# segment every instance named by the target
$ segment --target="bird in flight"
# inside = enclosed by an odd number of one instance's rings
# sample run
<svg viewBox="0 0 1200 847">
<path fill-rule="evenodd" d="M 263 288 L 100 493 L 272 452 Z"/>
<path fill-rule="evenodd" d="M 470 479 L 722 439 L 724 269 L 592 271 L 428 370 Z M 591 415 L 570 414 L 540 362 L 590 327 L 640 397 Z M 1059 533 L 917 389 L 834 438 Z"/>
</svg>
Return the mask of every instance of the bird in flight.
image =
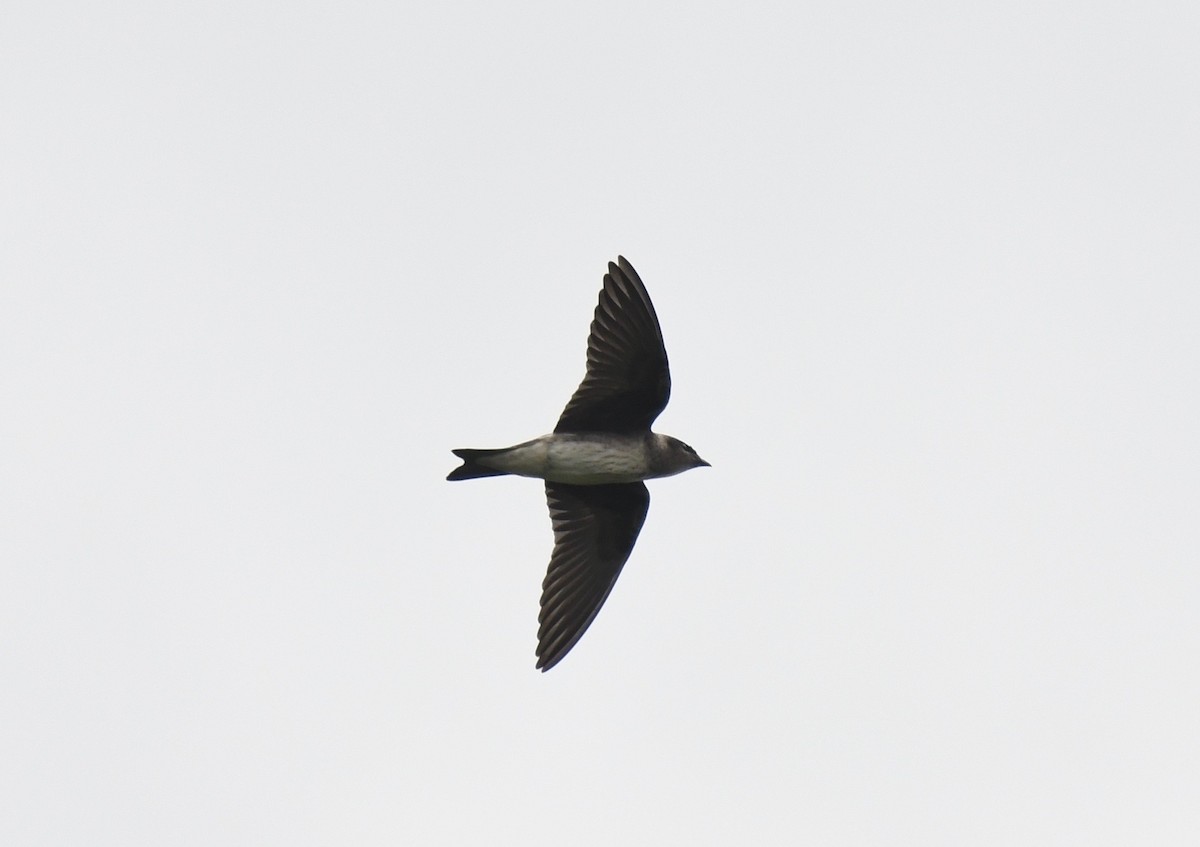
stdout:
<svg viewBox="0 0 1200 847">
<path fill-rule="evenodd" d="M 542 587 L 536 667 L 545 672 L 561 661 L 583 635 L 603 605 L 632 550 L 647 514 L 650 497 L 643 480 L 673 475 L 708 464 L 690 446 L 673 437 L 652 432 L 650 426 L 668 403 L 671 384 L 667 357 L 657 316 L 645 287 L 631 264 L 623 256 L 609 263 L 590 330 L 585 377 L 563 411 L 553 433 L 507 448 L 452 450 L 464 462 L 446 477 L 451 481 L 512 474 L 543 479 L 556 543 Z"/>
</svg>

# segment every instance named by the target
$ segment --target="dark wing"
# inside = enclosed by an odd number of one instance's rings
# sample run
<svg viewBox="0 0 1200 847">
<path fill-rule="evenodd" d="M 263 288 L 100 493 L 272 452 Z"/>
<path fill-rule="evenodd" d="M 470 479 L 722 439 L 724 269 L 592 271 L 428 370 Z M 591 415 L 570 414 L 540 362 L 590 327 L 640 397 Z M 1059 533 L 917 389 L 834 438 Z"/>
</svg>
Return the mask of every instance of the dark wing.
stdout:
<svg viewBox="0 0 1200 847">
<path fill-rule="evenodd" d="M 591 326 L 588 344 L 586 376 L 565 408 L 554 432 L 600 431 L 624 433 L 646 431 L 668 402 L 670 391 L 670 377 L 667 357 L 657 317 L 649 296 L 635 270 L 624 257 L 618 257 L 617 265 L 610 262 Z"/>
<path fill-rule="evenodd" d="M 543 585 L 537 649 L 537 668 L 546 671 L 559 662 L 583 635 L 604 603 L 629 555 L 644 522 L 649 506 L 649 492 L 643 483 L 580 486 L 546 482 L 546 492 L 555 538 L 555 546 Z"/>
</svg>

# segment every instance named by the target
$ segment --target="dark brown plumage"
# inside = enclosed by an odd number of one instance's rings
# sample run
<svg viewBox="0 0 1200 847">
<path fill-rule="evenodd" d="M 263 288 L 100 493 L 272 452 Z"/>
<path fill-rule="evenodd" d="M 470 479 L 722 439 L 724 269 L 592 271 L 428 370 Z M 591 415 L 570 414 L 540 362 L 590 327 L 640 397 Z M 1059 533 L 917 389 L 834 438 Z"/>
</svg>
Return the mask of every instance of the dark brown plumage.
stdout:
<svg viewBox="0 0 1200 847">
<path fill-rule="evenodd" d="M 543 478 L 556 542 L 542 590 L 536 666 L 545 672 L 562 660 L 592 623 L 610 593 L 633 548 L 649 509 L 649 491 L 641 480 L 674 474 L 707 464 L 683 441 L 651 432 L 650 428 L 669 400 L 671 384 L 667 355 L 655 310 L 639 276 L 623 256 L 609 265 L 589 333 L 586 376 L 564 409 L 553 434 L 499 450 L 460 449 L 452 451 L 464 461 L 447 478 L 457 480 L 512 474 Z"/>
</svg>

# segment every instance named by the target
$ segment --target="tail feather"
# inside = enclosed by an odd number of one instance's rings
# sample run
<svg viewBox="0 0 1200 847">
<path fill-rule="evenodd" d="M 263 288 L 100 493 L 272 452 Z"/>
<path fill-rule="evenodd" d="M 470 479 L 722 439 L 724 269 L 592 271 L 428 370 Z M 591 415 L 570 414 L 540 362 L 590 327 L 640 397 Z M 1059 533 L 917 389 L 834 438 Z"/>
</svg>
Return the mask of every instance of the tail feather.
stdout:
<svg viewBox="0 0 1200 847">
<path fill-rule="evenodd" d="M 454 481 L 503 475 L 507 475 L 509 471 L 497 470 L 479 463 L 479 460 L 488 456 L 506 452 L 508 448 L 499 449 L 452 449 L 453 454 L 463 460 L 463 464 L 454 470 L 447 476 L 447 480 Z"/>
</svg>

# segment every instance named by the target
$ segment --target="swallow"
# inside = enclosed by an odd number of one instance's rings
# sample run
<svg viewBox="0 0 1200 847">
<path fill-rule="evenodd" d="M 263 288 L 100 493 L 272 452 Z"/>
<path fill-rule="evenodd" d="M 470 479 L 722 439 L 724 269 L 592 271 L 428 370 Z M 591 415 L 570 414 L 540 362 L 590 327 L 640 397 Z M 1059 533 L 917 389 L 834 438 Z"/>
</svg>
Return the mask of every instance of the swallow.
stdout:
<svg viewBox="0 0 1200 847">
<path fill-rule="evenodd" d="M 609 263 L 588 337 L 586 375 L 560 416 L 553 433 L 506 448 L 451 450 L 463 463 L 446 477 L 452 481 L 514 474 L 544 480 L 555 543 L 541 593 L 536 667 L 544 673 L 561 661 L 588 629 L 609 595 L 632 550 L 647 515 L 650 497 L 644 481 L 709 466 L 689 445 L 673 437 L 652 432 L 650 427 L 668 403 L 671 385 L 667 355 L 657 315 L 645 287 L 632 265 L 622 256 Z"/>
</svg>

